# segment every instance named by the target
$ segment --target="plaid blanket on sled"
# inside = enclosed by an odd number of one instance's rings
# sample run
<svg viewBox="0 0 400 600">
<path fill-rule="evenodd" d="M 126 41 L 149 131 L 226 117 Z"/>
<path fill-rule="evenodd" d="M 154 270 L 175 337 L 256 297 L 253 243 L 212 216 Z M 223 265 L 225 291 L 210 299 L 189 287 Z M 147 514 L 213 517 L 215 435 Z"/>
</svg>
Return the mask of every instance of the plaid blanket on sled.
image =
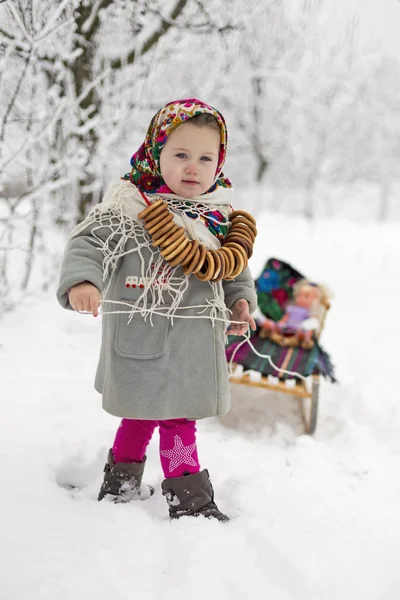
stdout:
<svg viewBox="0 0 400 600">
<path fill-rule="evenodd" d="M 257 331 L 249 340 L 260 354 L 271 356 L 272 362 L 278 367 L 290 371 L 296 372 L 306 377 L 314 373 L 319 373 L 335 382 L 334 369 L 329 356 L 321 347 L 318 343 L 315 343 L 313 349 L 307 350 L 299 347 L 293 348 L 282 347 L 266 339 L 259 338 Z M 237 351 L 234 356 L 233 362 L 242 365 L 245 370 L 255 370 L 260 372 L 265 376 L 270 375 L 284 379 L 290 378 L 294 376 L 281 373 L 272 367 L 268 359 L 257 356 L 246 341 Z M 238 345 L 243 342 L 243 338 L 230 336 L 228 345 L 226 349 L 226 357 L 229 362 Z"/>
</svg>

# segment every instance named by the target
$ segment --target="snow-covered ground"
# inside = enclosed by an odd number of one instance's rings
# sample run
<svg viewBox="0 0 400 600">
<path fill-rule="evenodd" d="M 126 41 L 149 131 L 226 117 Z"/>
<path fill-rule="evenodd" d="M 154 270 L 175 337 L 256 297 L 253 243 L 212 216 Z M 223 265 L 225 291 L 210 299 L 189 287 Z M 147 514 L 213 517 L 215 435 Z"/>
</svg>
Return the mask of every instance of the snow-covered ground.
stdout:
<svg viewBox="0 0 400 600">
<path fill-rule="evenodd" d="M 118 505 L 96 501 L 106 454 L 119 421 L 103 412 L 93 382 L 100 337 L 100 319 L 61 310 L 53 294 L 29 299 L 1 323 L 0 339 L 1 391 L 0 395 L 1 539 L 0 599 L 9 600 L 122 600 L 173 599 L 246 600 L 254 597 L 272 600 L 394 600 L 400 597 L 400 510 L 400 400 L 398 371 L 400 322 L 396 315 L 400 293 L 400 224 L 380 226 L 366 223 L 359 225 L 341 220 L 319 221 L 311 227 L 301 219 L 265 214 L 259 217 L 259 236 L 251 267 L 256 276 L 268 256 L 282 257 L 312 279 L 325 281 L 336 294 L 322 340 L 335 362 L 340 384 L 322 384 L 319 424 L 314 438 L 303 435 L 293 401 L 240 386 L 233 388 L 233 410 L 225 424 L 213 419 L 199 423 L 199 453 L 202 466 L 209 468 L 219 506 L 233 518 L 228 525 L 200 518 L 168 522 L 167 507 L 159 487 L 162 477 L 155 436 L 148 454 L 146 481 L 156 486 L 156 494 L 146 502 Z"/>
</svg>

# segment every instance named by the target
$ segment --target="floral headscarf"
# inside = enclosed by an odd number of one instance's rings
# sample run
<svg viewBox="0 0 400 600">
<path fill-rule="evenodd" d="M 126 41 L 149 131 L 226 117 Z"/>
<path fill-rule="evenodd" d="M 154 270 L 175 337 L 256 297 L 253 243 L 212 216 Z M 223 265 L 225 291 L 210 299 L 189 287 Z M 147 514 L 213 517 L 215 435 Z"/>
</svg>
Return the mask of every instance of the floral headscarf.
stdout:
<svg viewBox="0 0 400 600">
<path fill-rule="evenodd" d="M 213 185 L 203 195 L 213 192 L 218 187 L 231 188 L 231 182 L 223 175 L 222 170 L 225 161 L 227 142 L 227 130 L 225 120 L 221 113 L 213 107 L 194 98 L 180 100 L 176 100 L 168 103 L 153 116 L 146 134 L 145 141 L 133 155 L 130 162 L 132 167 L 131 172 L 126 174 L 122 179 L 128 179 L 142 191 L 148 194 L 159 193 L 173 193 L 162 178 L 159 164 L 160 154 L 171 132 L 190 118 L 203 113 L 214 115 L 220 127 L 221 137 L 218 164 Z"/>
</svg>

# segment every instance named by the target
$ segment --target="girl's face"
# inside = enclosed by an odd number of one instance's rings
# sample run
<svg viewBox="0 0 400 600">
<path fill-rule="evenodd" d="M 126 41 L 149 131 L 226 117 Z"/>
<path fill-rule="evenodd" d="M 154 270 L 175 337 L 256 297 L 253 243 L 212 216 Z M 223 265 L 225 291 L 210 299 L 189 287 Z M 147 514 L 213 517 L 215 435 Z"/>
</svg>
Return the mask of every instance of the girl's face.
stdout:
<svg viewBox="0 0 400 600">
<path fill-rule="evenodd" d="M 160 168 L 162 177 L 168 187 L 176 194 L 185 198 L 192 198 L 200 195 L 207 191 L 213 184 L 218 163 L 220 143 L 220 133 L 209 126 L 197 126 L 187 122 L 176 128 L 169 136 L 160 156 Z"/>
</svg>

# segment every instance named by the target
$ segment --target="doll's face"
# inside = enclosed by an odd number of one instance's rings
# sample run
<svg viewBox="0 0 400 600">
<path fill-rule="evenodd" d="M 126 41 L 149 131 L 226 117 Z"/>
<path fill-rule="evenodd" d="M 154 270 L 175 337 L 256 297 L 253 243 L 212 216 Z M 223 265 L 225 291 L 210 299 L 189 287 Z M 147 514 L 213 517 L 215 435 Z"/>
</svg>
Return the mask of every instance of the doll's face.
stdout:
<svg viewBox="0 0 400 600">
<path fill-rule="evenodd" d="M 185 198 L 194 198 L 206 192 L 213 184 L 218 163 L 220 143 L 220 133 L 209 126 L 199 126 L 186 122 L 178 127 L 170 134 L 166 143 L 161 152 L 160 159 L 160 168 L 162 176 L 167 186 L 176 194 Z"/>
<path fill-rule="evenodd" d="M 296 305 L 309 309 L 313 306 L 314 302 L 320 298 L 320 293 L 317 287 L 307 285 L 303 285 L 297 292 L 295 297 L 295 301 Z"/>
</svg>

